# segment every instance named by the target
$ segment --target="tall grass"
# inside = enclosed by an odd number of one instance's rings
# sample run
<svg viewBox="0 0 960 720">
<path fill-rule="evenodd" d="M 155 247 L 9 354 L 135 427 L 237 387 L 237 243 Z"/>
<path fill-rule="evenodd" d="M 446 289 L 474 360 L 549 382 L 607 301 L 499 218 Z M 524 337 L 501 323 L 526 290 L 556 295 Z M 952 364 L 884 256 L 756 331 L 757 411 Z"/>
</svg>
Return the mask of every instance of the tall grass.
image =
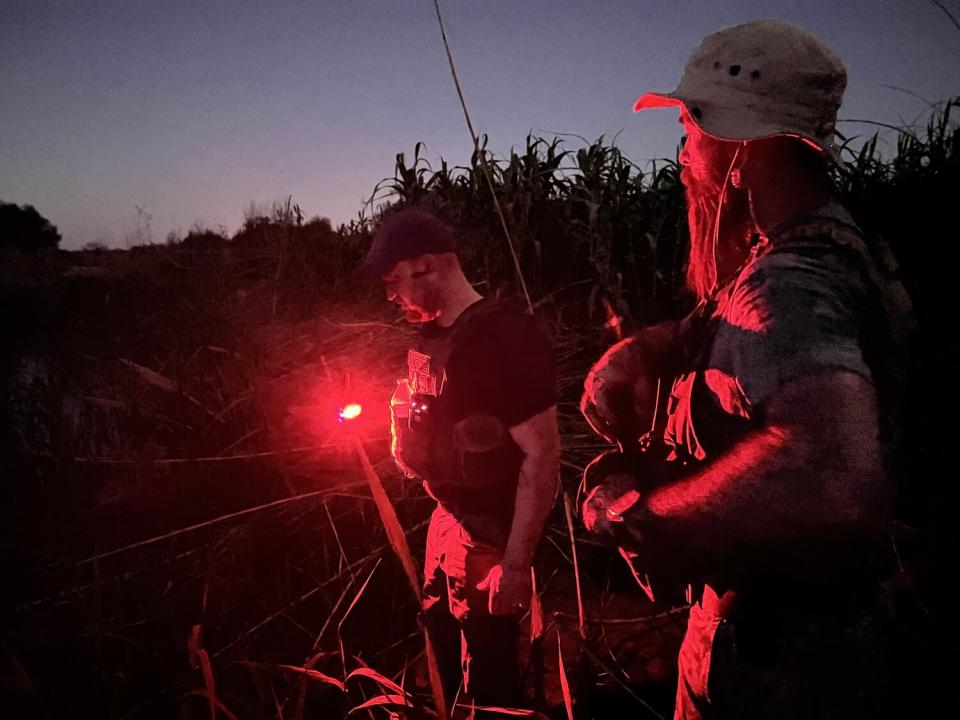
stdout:
<svg viewBox="0 0 960 720">
<path fill-rule="evenodd" d="M 487 154 L 487 164 L 509 227 L 516 240 L 521 266 L 533 294 L 539 298 L 560 294 L 572 286 L 587 287 L 577 294 L 590 299 L 588 312 L 598 310 L 601 297 L 609 297 L 622 310 L 632 312 L 645 322 L 660 316 L 677 300 L 681 289 L 676 282 L 682 254 L 684 215 L 676 162 L 666 161 L 643 172 L 603 138 L 574 151 L 564 148 L 564 139 L 528 137 L 521 151 L 514 150 L 500 160 L 486 149 L 487 139 L 483 135 L 479 152 Z M 405 205 L 429 206 L 456 227 L 468 271 L 494 288 L 511 284 L 513 270 L 489 191 L 481 181 L 480 156 L 474 152 L 469 165 L 451 167 L 443 160 L 435 171 L 421 154 L 422 144 L 416 146 L 411 164 L 403 153 L 397 155 L 394 176 L 379 183 L 373 196 Z"/>
</svg>

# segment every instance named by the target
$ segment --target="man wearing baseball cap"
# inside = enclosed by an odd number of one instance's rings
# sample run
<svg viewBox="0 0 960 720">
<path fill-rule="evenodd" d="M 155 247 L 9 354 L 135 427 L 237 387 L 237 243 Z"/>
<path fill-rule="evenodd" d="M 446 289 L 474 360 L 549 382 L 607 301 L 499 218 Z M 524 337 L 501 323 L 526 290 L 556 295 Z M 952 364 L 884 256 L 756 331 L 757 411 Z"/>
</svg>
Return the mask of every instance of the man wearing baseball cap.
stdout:
<svg viewBox="0 0 960 720">
<path fill-rule="evenodd" d="M 556 416 L 556 374 L 551 343 L 532 318 L 511 304 L 481 297 L 466 278 L 458 259 L 453 231 L 435 216 L 418 209 L 402 209 L 387 216 L 379 225 L 359 275 L 383 282 L 388 300 L 398 305 L 407 321 L 421 326 L 419 344 L 408 352 L 407 377 L 399 381 L 391 406 L 394 459 L 407 475 L 421 479 L 428 493 L 438 502 L 428 528 L 422 615 L 436 649 L 448 701 L 456 694 L 462 675 L 463 691 L 459 698 L 482 706 L 519 707 L 521 700 L 517 654 L 518 618 L 531 609 L 531 562 L 558 489 L 559 440 Z"/>
<path fill-rule="evenodd" d="M 614 476 L 595 488 L 582 507 L 587 528 L 630 547 L 656 580 L 657 572 L 679 571 L 693 580 L 695 596 L 680 653 L 675 718 L 884 718 L 901 707 L 921 707 L 924 697 L 904 698 L 908 677 L 893 673 L 894 641 L 878 608 L 877 552 L 887 539 L 893 485 L 884 458 L 893 370 L 886 361 L 895 338 L 909 329 L 910 300 L 845 209 L 833 200 L 829 166 L 840 161 L 833 130 L 847 77 L 834 52 L 809 31 L 784 21 L 760 20 L 724 29 L 705 37 L 692 54 L 676 91 L 641 95 L 633 109 L 678 107 L 685 134 L 679 158 L 688 207 L 690 246 L 687 279 L 705 329 L 674 375 L 661 435 L 671 462 L 682 469 L 658 486 Z M 638 385 L 640 343 L 630 338 L 609 349 L 585 382 L 584 409 L 595 425 L 618 427 L 616 396 Z"/>
</svg>

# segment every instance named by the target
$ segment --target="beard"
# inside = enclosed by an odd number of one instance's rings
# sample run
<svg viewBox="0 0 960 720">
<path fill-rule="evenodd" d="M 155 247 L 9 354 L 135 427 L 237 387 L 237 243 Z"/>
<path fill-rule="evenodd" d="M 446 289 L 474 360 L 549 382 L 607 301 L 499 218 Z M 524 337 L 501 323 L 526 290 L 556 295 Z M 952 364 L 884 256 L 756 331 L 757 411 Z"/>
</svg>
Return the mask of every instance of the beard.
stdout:
<svg viewBox="0 0 960 720">
<path fill-rule="evenodd" d="M 713 239 L 721 187 L 710 180 L 688 180 L 685 189 L 687 207 L 690 248 L 686 276 L 687 285 L 697 296 L 698 301 L 704 300 L 714 289 L 717 279 L 716 257 Z"/>
<path fill-rule="evenodd" d="M 430 322 L 438 317 L 439 313 L 429 311 L 425 309 L 417 307 L 401 307 L 405 322 L 412 324 L 420 324 Z"/>
<path fill-rule="evenodd" d="M 686 278 L 687 287 L 697 296 L 698 301 L 706 300 L 732 269 L 729 264 L 734 261 L 739 262 L 748 243 L 746 238 L 750 224 L 750 217 L 748 201 L 745 193 L 732 187 L 727 188 L 722 211 L 722 227 L 715 246 L 714 238 L 722 189 L 720 184 L 712 180 L 699 178 L 689 178 L 685 186 L 685 196 L 687 204 L 690 245 Z"/>
<path fill-rule="evenodd" d="M 440 294 L 438 288 L 432 285 L 428 285 L 421 288 L 419 292 L 408 300 L 403 300 L 400 306 L 405 321 L 411 324 L 420 324 L 434 321 L 440 314 Z"/>
</svg>

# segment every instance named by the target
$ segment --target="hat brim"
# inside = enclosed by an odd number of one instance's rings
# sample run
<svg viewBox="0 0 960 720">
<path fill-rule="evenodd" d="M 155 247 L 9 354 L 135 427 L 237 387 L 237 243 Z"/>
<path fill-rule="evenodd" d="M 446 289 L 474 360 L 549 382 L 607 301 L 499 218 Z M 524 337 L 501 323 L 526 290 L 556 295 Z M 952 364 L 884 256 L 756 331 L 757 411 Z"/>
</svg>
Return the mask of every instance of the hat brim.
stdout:
<svg viewBox="0 0 960 720">
<path fill-rule="evenodd" d="M 803 140 L 824 154 L 829 161 L 840 167 L 845 165 L 837 148 L 809 136 L 801 131 L 788 128 L 773 127 L 763 123 L 747 123 L 735 130 L 732 126 L 726 129 L 720 128 L 705 129 L 701 121 L 693 120 L 704 133 L 718 140 L 738 142 L 755 140 L 778 136 L 792 136 Z M 647 109 L 659 109 L 675 107 L 684 108 L 690 114 L 689 104 L 695 106 L 699 104 L 697 100 L 688 101 L 676 95 L 674 91 L 670 93 L 648 92 L 638 98 L 633 107 L 634 113 Z"/>
<path fill-rule="evenodd" d="M 638 98 L 633 107 L 633 112 L 639 112 L 645 109 L 652 109 L 685 106 L 684 101 L 670 93 L 658 93 L 648 92 Z"/>
</svg>

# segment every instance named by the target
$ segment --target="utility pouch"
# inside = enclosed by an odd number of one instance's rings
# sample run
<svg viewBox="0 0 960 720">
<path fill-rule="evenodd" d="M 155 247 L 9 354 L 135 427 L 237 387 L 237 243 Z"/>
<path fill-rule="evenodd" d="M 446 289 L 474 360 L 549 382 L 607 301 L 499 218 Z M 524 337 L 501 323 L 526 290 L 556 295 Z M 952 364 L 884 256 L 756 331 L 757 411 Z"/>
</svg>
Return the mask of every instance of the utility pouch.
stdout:
<svg viewBox="0 0 960 720">
<path fill-rule="evenodd" d="M 430 456 L 430 435 L 422 425 L 423 414 L 419 407 L 414 406 L 415 400 L 422 400 L 413 393 L 408 378 L 399 378 L 390 402 L 391 426 L 391 454 L 401 471 L 408 477 L 427 478 Z"/>
</svg>

